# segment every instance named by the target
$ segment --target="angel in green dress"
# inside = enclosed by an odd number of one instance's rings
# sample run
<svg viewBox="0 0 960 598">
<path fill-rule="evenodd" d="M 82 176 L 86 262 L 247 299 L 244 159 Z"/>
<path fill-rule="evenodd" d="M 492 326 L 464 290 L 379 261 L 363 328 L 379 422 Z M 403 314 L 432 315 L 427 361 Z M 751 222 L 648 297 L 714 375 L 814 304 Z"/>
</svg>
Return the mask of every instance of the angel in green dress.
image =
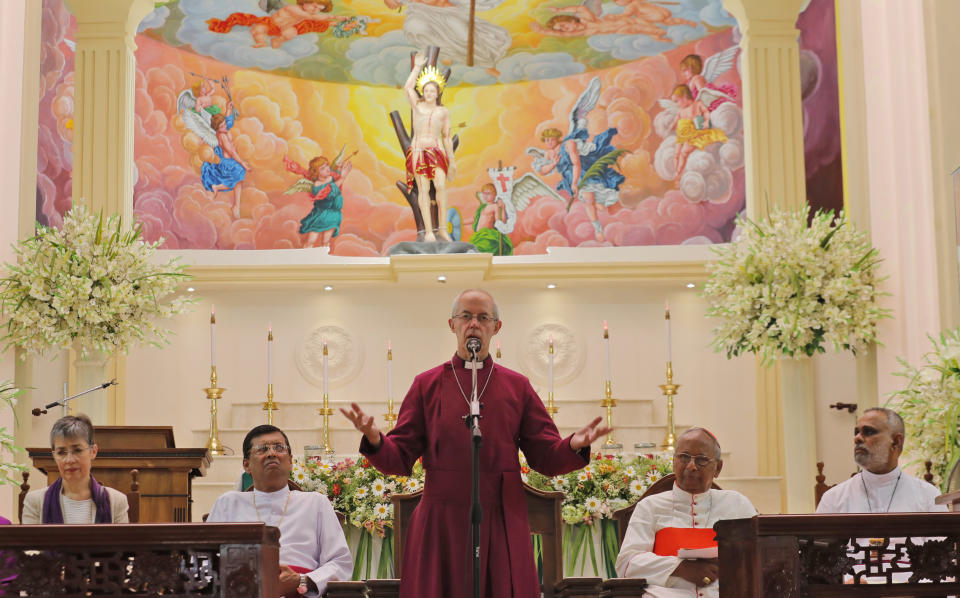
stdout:
<svg viewBox="0 0 960 598">
<path fill-rule="evenodd" d="M 338 235 L 342 219 L 343 197 L 339 186 L 352 169 L 349 159 L 343 160 L 343 148 L 332 164 L 325 157 L 317 156 L 310 161 L 306 169 L 296 162 L 285 156 L 284 163 L 287 170 L 303 177 L 286 190 L 286 194 L 301 192 L 308 192 L 314 201 L 312 210 L 301 220 L 299 232 L 307 235 L 303 247 L 314 247 L 319 239 L 319 246 L 328 247 L 333 237 Z"/>
</svg>

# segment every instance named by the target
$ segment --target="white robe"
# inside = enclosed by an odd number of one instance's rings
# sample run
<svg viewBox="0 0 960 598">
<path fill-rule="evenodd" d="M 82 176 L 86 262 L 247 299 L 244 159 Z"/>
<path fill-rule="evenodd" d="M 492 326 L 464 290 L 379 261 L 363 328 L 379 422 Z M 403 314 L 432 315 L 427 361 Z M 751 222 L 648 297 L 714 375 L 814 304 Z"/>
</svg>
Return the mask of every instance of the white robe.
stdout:
<svg viewBox="0 0 960 598">
<path fill-rule="evenodd" d="M 738 492 L 712 489 L 705 493 L 695 495 L 685 492 L 675 485 L 672 490 L 651 496 L 637 503 L 629 524 L 616 564 L 617 573 L 621 577 L 645 578 L 649 584 L 644 597 L 663 598 L 691 598 L 696 597 L 719 598 L 719 581 L 699 589 L 692 583 L 671 575 L 683 559 L 675 556 L 660 556 L 652 552 L 657 531 L 666 528 L 712 528 L 717 521 L 730 519 L 749 518 L 757 514 L 756 510 L 747 498 Z"/>
<path fill-rule="evenodd" d="M 312 598 L 324 593 L 328 581 L 339 580 L 351 580 L 353 561 L 342 528 L 328 499 L 320 493 L 293 491 L 286 488 L 279 491 L 268 493 L 258 491 L 246 492 L 230 491 L 218 498 L 209 515 L 207 522 L 251 522 L 262 521 L 268 525 L 279 526 L 281 535 L 280 539 L 279 562 L 286 565 L 294 565 L 312 570 L 308 574 L 319 589 L 319 593 L 311 592 L 306 595 Z M 285 515 L 280 519 L 289 494 L 289 502 Z M 252 501 L 256 495 L 256 510 Z"/>
<path fill-rule="evenodd" d="M 891 472 L 884 474 L 874 474 L 865 470 L 830 489 L 823 495 L 815 512 L 820 513 L 923 512 L 947 511 L 946 505 L 936 505 L 934 499 L 941 494 L 936 487 L 924 481 L 904 473 L 898 466 Z"/>
</svg>

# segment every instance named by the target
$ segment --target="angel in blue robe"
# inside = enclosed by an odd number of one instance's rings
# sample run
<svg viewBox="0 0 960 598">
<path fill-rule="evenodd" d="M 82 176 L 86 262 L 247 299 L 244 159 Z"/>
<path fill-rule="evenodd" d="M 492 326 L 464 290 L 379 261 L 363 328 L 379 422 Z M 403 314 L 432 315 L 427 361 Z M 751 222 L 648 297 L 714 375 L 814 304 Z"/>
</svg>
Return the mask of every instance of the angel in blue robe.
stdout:
<svg viewBox="0 0 960 598">
<path fill-rule="evenodd" d="M 307 235 L 303 247 L 314 247 L 319 239 L 321 247 L 328 247 L 333 237 L 338 235 L 342 221 L 343 196 L 339 186 L 352 169 L 349 159 L 343 160 L 343 149 L 332 164 L 325 157 L 317 156 L 310 161 L 307 168 L 284 156 L 284 164 L 287 170 L 302 177 L 288 189 L 284 193 L 308 192 L 314 201 L 313 208 L 301 221 L 299 232 Z"/>
</svg>

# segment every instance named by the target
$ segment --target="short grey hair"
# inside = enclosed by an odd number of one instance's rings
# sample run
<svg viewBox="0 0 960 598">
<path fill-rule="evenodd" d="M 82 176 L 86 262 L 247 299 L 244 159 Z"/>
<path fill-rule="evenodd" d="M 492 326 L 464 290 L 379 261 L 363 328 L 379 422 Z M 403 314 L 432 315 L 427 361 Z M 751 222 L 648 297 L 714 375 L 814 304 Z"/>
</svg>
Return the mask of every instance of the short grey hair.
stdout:
<svg viewBox="0 0 960 598">
<path fill-rule="evenodd" d="M 871 412 L 881 412 L 885 414 L 887 423 L 890 430 L 891 434 L 900 434 L 905 436 L 905 425 L 901 416 L 895 411 L 891 409 L 883 407 L 872 407 L 865 410 L 863 414 Z"/>
<path fill-rule="evenodd" d="M 456 317 L 461 299 L 466 293 L 481 293 L 489 297 L 493 305 L 493 315 L 496 320 L 500 319 L 499 309 L 496 301 L 492 294 L 487 290 L 480 288 L 471 288 L 462 291 L 457 295 L 453 302 L 451 310 L 451 318 Z"/>
<path fill-rule="evenodd" d="M 75 416 L 66 416 L 59 419 L 54 423 L 50 433 L 50 444 L 52 449 L 57 438 L 78 438 L 86 440 L 89 445 L 93 447 L 94 441 L 94 433 L 92 421 L 85 415 L 79 414 Z"/>
<path fill-rule="evenodd" d="M 722 457 L 721 446 L 715 435 L 706 429 L 701 427 L 692 427 L 683 432 L 678 439 L 696 433 L 701 433 L 707 436 L 713 441 L 715 453 L 715 459 L 719 461 Z"/>
</svg>

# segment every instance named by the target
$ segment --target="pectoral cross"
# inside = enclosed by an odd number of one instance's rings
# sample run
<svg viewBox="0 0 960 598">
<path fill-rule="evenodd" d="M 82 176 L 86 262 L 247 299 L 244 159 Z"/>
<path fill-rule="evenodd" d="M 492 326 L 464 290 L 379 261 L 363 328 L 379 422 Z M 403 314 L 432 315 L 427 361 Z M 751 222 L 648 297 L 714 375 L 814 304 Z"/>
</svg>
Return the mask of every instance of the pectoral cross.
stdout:
<svg viewBox="0 0 960 598">
<path fill-rule="evenodd" d="M 483 362 L 464 361 L 464 367 L 468 369 L 474 369 L 479 370 L 484 367 Z"/>
</svg>

